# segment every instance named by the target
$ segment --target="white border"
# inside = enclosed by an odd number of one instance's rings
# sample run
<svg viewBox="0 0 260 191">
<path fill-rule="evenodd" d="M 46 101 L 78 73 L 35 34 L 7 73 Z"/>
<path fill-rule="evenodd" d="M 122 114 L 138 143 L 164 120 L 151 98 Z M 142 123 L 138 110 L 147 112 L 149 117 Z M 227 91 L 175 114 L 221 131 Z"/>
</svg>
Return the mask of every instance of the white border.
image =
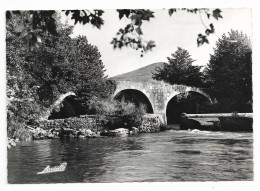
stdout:
<svg viewBox="0 0 260 191">
<path fill-rule="evenodd" d="M 258 118 L 259 112 L 259 102 L 257 96 L 259 99 L 259 84 L 257 80 L 260 73 L 259 68 L 259 36 L 260 32 L 257 18 L 260 18 L 259 13 L 260 12 L 257 8 L 257 4 L 252 0 L 179 0 L 160 0 L 156 1 L 146 0 L 140 1 L 142 0 L 95 0 L 91 1 L 83 0 L 82 1 L 76 0 L 64 1 L 45 0 L 41 1 L 31 0 L 7 0 L 2 0 L 0 9 L 1 11 L 0 27 L 1 25 L 0 36 L 1 41 L 0 52 L 1 52 L 0 57 L 1 64 L 0 73 L 0 120 L 0 137 L 2 138 L 0 142 L 0 176 L 1 190 L 23 190 L 30 191 L 51 189 L 52 190 L 80 190 L 84 189 L 91 190 L 156 190 L 190 190 L 194 191 L 215 190 L 234 190 L 239 191 L 250 190 L 258 190 L 260 187 L 258 183 L 259 179 L 259 139 L 258 135 L 260 126 Z M 253 18 L 253 68 L 254 102 L 254 168 L 255 173 L 254 177 L 254 181 L 250 182 L 184 182 L 162 183 L 146 183 L 100 184 L 51 184 L 29 185 L 9 185 L 6 183 L 7 169 L 7 163 L 6 144 L 5 140 L 6 134 L 6 122 L 5 118 L 6 114 L 5 105 L 6 105 L 5 96 L 5 13 L 4 15 L 5 10 L 29 10 L 42 9 L 46 10 L 50 9 L 54 10 L 71 9 L 96 8 L 108 9 L 123 8 L 149 8 L 153 9 L 164 8 L 177 8 L 175 7 L 220 8 L 252 8 L 253 12 L 252 16 Z"/>
</svg>

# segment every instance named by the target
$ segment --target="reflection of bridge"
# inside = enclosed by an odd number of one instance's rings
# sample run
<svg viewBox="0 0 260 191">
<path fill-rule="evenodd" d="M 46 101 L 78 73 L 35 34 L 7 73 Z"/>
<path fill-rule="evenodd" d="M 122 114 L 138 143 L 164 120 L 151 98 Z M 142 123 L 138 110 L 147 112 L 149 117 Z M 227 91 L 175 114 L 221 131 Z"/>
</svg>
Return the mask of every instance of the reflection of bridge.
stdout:
<svg viewBox="0 0 260 191">
<path fill-rule="evenodd" d="M 166 112 L 167 106 L 170 100 L 177 95 L 181 93 L 190 92 L 194 92 L 200 94 L 204 96 L 211 102 L 212 102 L 210 96 L 204 92 L 200 89 L 195 87 L 190 87 L 182 85 L 172 85 L 162 82 L 143 82 L 121 81 L 116 81 L 117 85 L 116 89 L 114 93 L 114 97 L 116 98 L 121 95 L 135 97 L 139 102 L 144 103 L 147 107 L 148 108 L 147 112 L 149 113 L 162 114 L 163 117 L 165 121 L 167 121 L 166 116 Z"/>
</svg>

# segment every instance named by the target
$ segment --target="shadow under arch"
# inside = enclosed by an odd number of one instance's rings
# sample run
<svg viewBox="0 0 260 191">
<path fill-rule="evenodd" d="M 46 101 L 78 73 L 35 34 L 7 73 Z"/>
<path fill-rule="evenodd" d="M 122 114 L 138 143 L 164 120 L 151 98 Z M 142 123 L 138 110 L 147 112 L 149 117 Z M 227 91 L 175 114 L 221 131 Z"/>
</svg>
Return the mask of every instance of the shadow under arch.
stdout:
<svg viewBox="0 0 260 191">
<path fill-rule="evenodd" d="M 173 96 L 168 102 L 166 106 L 166 112 L 167 124 L 176 124 L 180 123 L 181 117 L 181 113 L 186 112 L 184 113 L 192 114 L 205 113 L 209 113 L 210 111 L 212 102 L 211 101 L 208 97 L 198 92 L 192 91 L 187 91 L 188 95 L 183 97 L 179 94 Z"/>
<path fill-rule="evenodd" d="M 72 117 L 77 117 L 80 115 L 84 114 L 84 111 L 81 105 L 77 100 L 76 97 L 77 99 L 76 95 L 68 95 L 55 107 L 50 111 L 50 115 L 48 117 L 49 121 L 51 119 L 60 119 Z"/>
<path fill-rule="evenodd" d="M 138 108 L 141 104 L 145 105 L 146 113 L 154 113 L 154 111 L 151 103 L 148 97 L 142 92 L 138 90 L 134 89 L 126 89 L 119 91 L 114 97 L 114 99 L 120 101 L 124 99 L 126 101 L 127 101 L 134 103 Z"/>
</svg>

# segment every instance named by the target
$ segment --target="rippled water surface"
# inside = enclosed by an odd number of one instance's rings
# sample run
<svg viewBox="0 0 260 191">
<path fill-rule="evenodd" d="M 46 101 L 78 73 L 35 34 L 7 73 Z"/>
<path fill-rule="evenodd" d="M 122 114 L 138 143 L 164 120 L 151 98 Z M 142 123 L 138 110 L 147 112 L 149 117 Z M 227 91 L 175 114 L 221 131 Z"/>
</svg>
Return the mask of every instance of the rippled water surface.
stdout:
<svg viewBox="0 0 260 191">
<path fill-rule="evenodd" d="M 178 131 L 171 130 L 163 132 L 151 134 L 140 134 L 136 136 L 126 137 L 108 137 L 92 139 L 80 139 L 46 140 L 20 143 L 15 147 L 8 150 L 8 183 L 60 183 L 83 182 L 142 182 L 187 181 L 216 181 L 253 180 L 253 142 L 252 133 L 210 132 L 202 131 L 196 132 Z M 41 171 L 48 165 L 53 166 L 61 164 L 63 161 L 68 163 L 66 170 L 62 172 L 39 175 L 35 174 Z"/>
</svg>

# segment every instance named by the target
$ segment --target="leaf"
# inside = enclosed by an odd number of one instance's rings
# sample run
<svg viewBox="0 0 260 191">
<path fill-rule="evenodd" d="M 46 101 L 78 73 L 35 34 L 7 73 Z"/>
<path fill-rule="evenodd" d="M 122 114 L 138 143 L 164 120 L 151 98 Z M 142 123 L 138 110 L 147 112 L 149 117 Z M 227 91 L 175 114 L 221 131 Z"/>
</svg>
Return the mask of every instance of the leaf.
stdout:
<svg viewBox="0 0 260 191">
<path fill-rule="evenodd" d="M 128 18 L 130 14 L 130 9 L 119 9 L 117 10 L 119 13 L 119 19 L 121 20 L 124 16 L 124 15 Z"/>
<path fill-rule="evenodd" d="M 83 25 L 87 23 L 89 23 L 89 17 L 88 16 L 84 16 L 82 19 Z"/>
<path fill-rule="evenodd" d="M 65 15 L 68 16 L 70 12 L 71 11 L 66 10 L 68 11 L 65 11 Z"/>
<path fill-rule="evenodd" d="M 139 16 L 135 14 L 136 15 L 132 15 L 131 18 L 132 24 L 135 25 L 139 26 L 143 23 L 142 22 Z"/>
<path fill-rule="evenodd" d="M 26 37 L 27 36 L 29 32 L 28 31 L 26 27 L 20 34 L 19 37 L 22 38 Z"/>
<path fill-rule="evenodd" d="M 10 19 L 12 16 L 11 12 L 10 11 L 6 11 L 6 19 Z"/>
<path fill-rule="evenodd" d="M 19 24 L 15 29 L 15 32 L 20 33 L 21 33 L 27 29 L 27 27 L 23 24 L 25 23 L 23 23 Z"/>
<path fill-rule="evenodd" d="M 41 37 L 40 35 L 36 34 L 35 35 L 37 39 L 37 42 L 40 43 L 42 42 Z"/>
<path fill-rule="evenodd" d="M 143 34 L 140 27 L 139 27 L 135 29 L 138 34 L 141 35 Z"/>
<path fill-rule="evenodd" d="M 207 29 L 206 29 L 205 33 L 208 35 L 212 33 L 211 30 Z"/>
<path fill-rule="evenodd" d="M 168 12 L 171 17 L 173 13 L 176 12 L 176 9 L 169 9 Z"/>
<path fill-rule="evenodd" d="M 215 32 L 214 25 L 212 23 L 209 25 L 211 29 L 212 34 L 213 33 Z"/>
<path fill-rule="evenodd" d="M 204 44 L 205 43 L 207 43 L 208 45 L 209 42 L 206 36 L 205 36 L 201 34 L 199 34 L 197 39 L 197 43 L 198 47 Z"/>
<path fill-rule="evenodd" d="M 221 11 L 220 9 L 215 9 L 213 12 L 213 17 L 218 20 L 218 18 L 224 18 L 220 15 Z"/>
<path fill-rule="evenodd" d="M 156 46 L 155 43 L 155 41 L 151 40 L 147 43 L 147 45 L 146 49 L 149 50 L 150 50 L 154 47 Z"/>
<path fill-rule="evenodd" d="M 99 16 L 103 16 L 101 15 L 105 12 L 102 10 L 97 10 L 98 17 Z"/>
</svg>

